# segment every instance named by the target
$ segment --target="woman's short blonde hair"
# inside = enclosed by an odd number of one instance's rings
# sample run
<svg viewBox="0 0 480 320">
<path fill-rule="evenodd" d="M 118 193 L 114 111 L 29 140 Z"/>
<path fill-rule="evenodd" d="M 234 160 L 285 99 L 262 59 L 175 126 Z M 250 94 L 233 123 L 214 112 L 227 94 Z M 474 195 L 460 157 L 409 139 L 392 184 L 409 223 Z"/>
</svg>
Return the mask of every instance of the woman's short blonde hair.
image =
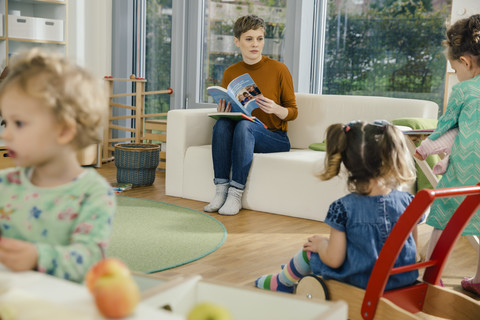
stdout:
<svg viewBox="0 0 480 320">
<path fill-rule="evenodd" d="M 7 77 L 3 80 L 0 86 L 0 98 L 12 85 L 16 85 L 29 96 L 42 102 L 46 108 L 52 111 L 60 124 L 74 126 L 77 134 L 71 143 L 74 148 L 78 150 L 95 143 L 101 142 L 101 129 L 106 123 L 108 107 L 108 96 L 105 84 L 101 79 L 96 78 L 84 69 L 69 61 L 63 56 L 58 53 L 48 52 L 38 48 L 34 48 L 26 52 L 14 56 L 10 63 Z"/>
</svg>

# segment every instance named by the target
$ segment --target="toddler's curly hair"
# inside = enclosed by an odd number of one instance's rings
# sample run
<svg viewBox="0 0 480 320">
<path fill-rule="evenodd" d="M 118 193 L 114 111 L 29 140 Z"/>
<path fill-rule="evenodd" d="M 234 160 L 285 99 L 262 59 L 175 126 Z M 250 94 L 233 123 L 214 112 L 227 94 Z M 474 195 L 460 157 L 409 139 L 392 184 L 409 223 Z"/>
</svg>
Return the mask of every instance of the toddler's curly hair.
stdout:
<svg viewBox="0 0 480 320">
<path fill-rule="evenodd" d="M 108 96 L 105 84 L 101 79 L 96 78 L 83 68 L 71 62 L 59 53 L 49 52 L 38 48 L 34 48 L 13 57 L 9 66 L 8 75 L 2 82 L 0 86 L 0 97 L 12 86 L 16 85 L 29 96 L 42 102 L 45 107 L 52 111 L 59 123 L 76 127 L 76 134 L 71 144 L 77 150 L 101 141 L 101 129 L 106 123 L 108 107 Z"/>
</svg>

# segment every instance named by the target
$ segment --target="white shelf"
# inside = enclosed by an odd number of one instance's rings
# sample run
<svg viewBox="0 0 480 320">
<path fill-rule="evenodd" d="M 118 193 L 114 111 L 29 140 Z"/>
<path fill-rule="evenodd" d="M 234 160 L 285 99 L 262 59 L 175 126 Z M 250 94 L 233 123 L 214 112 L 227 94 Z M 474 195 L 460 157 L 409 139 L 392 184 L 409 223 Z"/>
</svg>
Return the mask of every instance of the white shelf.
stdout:
<svg viewBox="0 0 480 320">
<path fill-rule="evenodd" d="M 68 0 L 0 0 L 0 12 L 3 16 L 3 20 L 1 24 L 3 31 L 0 38 L 0 67 L 3 69 L 8 63 L 10 56 L 18 52 L 30 49 L 34 47 L 41 47 L 67 55 L 67 10 Z M 12 15 L 12 11 L 17 11 L 20 15 Z M 12 19 L 20 19 L 14 22 Z"/>
</svg>

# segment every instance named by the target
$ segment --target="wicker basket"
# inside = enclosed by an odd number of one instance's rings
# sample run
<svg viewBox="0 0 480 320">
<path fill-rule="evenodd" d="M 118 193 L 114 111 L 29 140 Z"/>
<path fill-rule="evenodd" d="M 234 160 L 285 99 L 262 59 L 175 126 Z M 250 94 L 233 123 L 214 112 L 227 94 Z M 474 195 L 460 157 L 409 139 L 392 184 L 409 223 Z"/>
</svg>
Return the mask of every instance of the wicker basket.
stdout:
<svg viewBox="0 0 480 320">
<path fill-rule="evenodd" d="M 154 184 L 156 169 L 159 163 L 160 150 L 161 146 L 156 144 L 128 143 L 124 143 L 115 145 L 115 151 L 114 155 L 115 159 L 115 164 L 117 168 L 117 183 L 130 183 L 134 186 L 148 186 Z"/>
</svg>

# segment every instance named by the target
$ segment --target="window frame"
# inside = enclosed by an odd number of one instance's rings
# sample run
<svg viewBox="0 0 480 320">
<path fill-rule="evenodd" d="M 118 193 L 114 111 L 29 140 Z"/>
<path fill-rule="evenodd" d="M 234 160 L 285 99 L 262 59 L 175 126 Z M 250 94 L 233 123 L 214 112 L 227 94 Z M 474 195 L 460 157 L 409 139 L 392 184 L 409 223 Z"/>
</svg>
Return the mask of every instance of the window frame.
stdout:
<svg viewBox="0 0 480 320">
<path fill-rule="evenodd" d="M 172 79 L 176 97 L 171 105 L 173 109 L 180 109 L 213 108 L 214 104 L 200 102 L 200 86 L 203 55 L 204 17 L 205 0 L 183 0 L 174 2 L 173 30 L 177 30 L 176 36 L 182 34 L 181 38 L 172 35 L 172 41 L 182 42 L 173 46 L 172 63 L 172 76 L 182 74 L 185 79 Z M 312 73 L 311 66 L 313 23 L 314 18 L 313 9 L 319 3 L 325 2 L 328 0 L 286 0 L 287 6 L 286 24 L 288 25 L 285 36 L 285 43 L 290 44 L 285 46 L 284 61 L 291 72 L 296 92 L 310 92 L 310 78 Z"/>
</svg>

